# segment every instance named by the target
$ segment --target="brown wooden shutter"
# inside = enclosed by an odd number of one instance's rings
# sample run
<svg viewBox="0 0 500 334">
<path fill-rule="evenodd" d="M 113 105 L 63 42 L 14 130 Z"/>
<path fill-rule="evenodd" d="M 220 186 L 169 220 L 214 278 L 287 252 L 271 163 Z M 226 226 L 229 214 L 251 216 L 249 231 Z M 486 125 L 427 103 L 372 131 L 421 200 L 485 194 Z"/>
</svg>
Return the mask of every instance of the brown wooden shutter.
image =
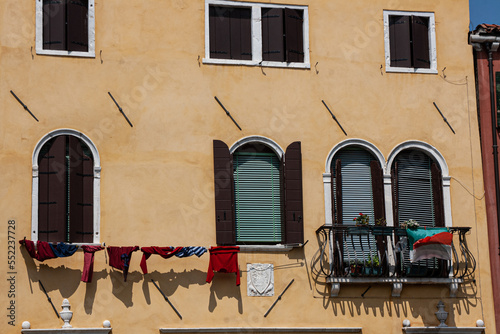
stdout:
<svg viewBox="0 0 500 334">
<path fill-rule="evenodd" d="M 247 8 L 237 8 L 210 6 L 209 11 L 210 57 L 221 59 L 231 59 L 252 60 L 251 32 L 251 9 Z"/>
<path fill-rule="evenodd" d="M 335 224 L 336 222 L 336 214 L 335 206 L 336 201 L 335 187 L 334 188 L 335 182 L 335 174 L 334 163 L 332 162 L 330 166 L 331 182 L 331 198 L 332 224 Z"/>
<path fill-rule="evenodd" d="M 280 8 L 262 8 L 262 57 L 264 61 L 274 61 L 283 62 L 285 61 L 284 42 L 284 11 Z"/>
<path fill-rule="evenodd" d="M 287 147 L 285 155 L 285 166 L 284 170 L 285 194 L 285 243 L 290 244 L 299 243 L 303 243 L 304 239 L 303 226 L 303 203 L 302 180 L 301 146 L 301 142 L 293 142 Z"/>
<path fill-rule="evenodd" d="M 392 194 L 393 208 L 393 213 L 394 227 L 399 227 L 400 224 L 399 219 L 399 204 L 398 181 L 398 162 L 396 161 L 392 170 L 391 171 Z M 396 252 L 396 264 L 395 268 L 397 274 L 400 275 L 402 271 L 401 268 L 401 262 L 402 260 L 400 252 Z M 395 243 L 399 242 L 400 238 L 399 236 L 395 236 Z"/>
<path fill-rule="evenodd" d="M 55 242 L 65 241 L 66 229 L 66 186 L 67 182 L 66 163 L 66 136 L 59 136 L 44 145 L 44 148 L 50 147 L 43 155 L 38 158 L 39 170 L 39 187 L 38 220 L 38 239 L 42 241 Z"/>
<path fill-rule="evenodd" d="M 394 162 L 394 166 L 391 172 L 392 193 L 393 211 L 394 226 L 397 227 L 399 226 L 399 209 L 398 204 L 399 206 L 398 195 L 399 197 L 398 190 L 398 162 Z"/>
<path fill-rule="evenodd" d="M 231 56 L 230 51 L 230 19 L 229 14 L 230 8 L 226 7 L 209 6 L 209 17 L 210 51 L 210 58 L 226 59 L 230 59 Z"/>
<path fill-rule="evenodd" d="M 66 50 L 66 0 L 43 0 L 43 49 L 58 50 Z"/>
<path fill-rule="evenodd" d="M 67 5 L 67 14 L 66 18 L 67 26 L 67 45 L 68 51 L 81 51 L 88 52 L 88 0 L 68 0 Z"/>
<path fill-rule="evenodd" d="M 429 35 L 428 31 L 429 27 L 429 19 L 426 17 L 412 16 L 412 41 L 413 63 L 413 68 L 430 68 L 429 47 Z"/>
<path fill-rule="evenodd" d="M 385 200 L 384 195 L 383 174 L 382 169 L 378 161 L 372 160 L 370 163 L 372 183 L 373 200 L 374 208 L 374 215 L 375 220 L 385 218 Z"/>
<path fill-rule="evenodd" d="M 410 32 L 410 16 L 398 16 L 394 15 L 389 17 L 389 29 L 390 49 L 391 67 L 412 67 L 411 59 L 412 55 L 411 53 Z"/>
<path fill-rule="evenodd" d="M 373 223 L 375 223 L 377 219 L 385 219 L 385 199 L 384 194 L 383 173 L 382 169 L 378 161 L 372 160 L 370 163 L 372 183 L 373 200 L 374 208 L 374 217 L 375 219 Z M 378 235 L 374 238 L 376 238 L 377 248 L 381 256 L 380 260 L 383 267 L 385 271 L 387 260 L 387 256 L 386 237 L 382 235 Z"/>
<path fill-rule="evenodd" d="M 286 59 L 287 62 L 304 62 L 303 36 L 303 11 L 295 9 L 285 8 L 285 37 Z"/>
<path fill-rule="evenodd" d="M 337 178 L 340 178 L 340 166 L 336 164 L 336 168 L 334 170 L 334 163 L 332 163 L 330 167 L 331 175 L 331 182 L 332 214 L 332 225 L 341 224 L 337 218 L 338 214 L 338 207 L 336 210 L 336 203 L 340 203 L 340 212 L 342 212 L 341 207 L 341 196 L 337 197 L 336 191 L 333 190 L 339 188 L 336 182 Z M 343 232 L 335 230 L 337 232 L 332 234 L 332 241 L 334 249 L 333 257 L 334 267 L 334 274 L 338 276 L 344 275 L 343 270 L 343 260 L 339 251 L 339 249 L 344 249 L 343 242 Z"/>
<path fill-rule="evenodd" d="M 341 165 L 341 161 L 342 160 L 338 159 L 335 162 L 335 181 L 336 195 L 335 193 L 336 215 L 337 219 L 335 223 L 339 225 L 343 225 L 343 219 L 342 214 L 343 216 L 342 203 L 342 186 Z"/>
<path fill-rule="evenodd" d="M 82 144 L 78 138 L 70 136 L 69 141 L 70 187 L 69 195 L 70 221 L 70 241 L 80 243 L 89 243 L 93 242 L 93 182 L 94 178 L 93 171 L 93 160 L 90 152 L 84 152 L 82 148 Z"/>
<path fill-rule="evenodd" d="M 445 227 L 444 211 L 444 207 L 442 177 L 442 173 L 440 169 L 436 163 L 432 163 L 431 166 L 432 190 L 433 194 L 433 200 L 435 220 L 435 227 Z"/>
<path fill-rule="evenodd" d="M 213 140 L 214 164 L 215 201 L 216 221 L 216 241 L 218 245 L 234 245 L 236 241 L 235 234 L 234 207 L 233 184 L 233 174 L 232 157 L 226 144 L 219 140 Z"/>
<path fill-rule="evenodd" d="M 230 39 L 231 43 L 230 47 L 231 53 L 231 59 L 252 60 L 251 33 L 251 10 L 246 8 L 233 8 L 230 12 Z"/>
</svg>

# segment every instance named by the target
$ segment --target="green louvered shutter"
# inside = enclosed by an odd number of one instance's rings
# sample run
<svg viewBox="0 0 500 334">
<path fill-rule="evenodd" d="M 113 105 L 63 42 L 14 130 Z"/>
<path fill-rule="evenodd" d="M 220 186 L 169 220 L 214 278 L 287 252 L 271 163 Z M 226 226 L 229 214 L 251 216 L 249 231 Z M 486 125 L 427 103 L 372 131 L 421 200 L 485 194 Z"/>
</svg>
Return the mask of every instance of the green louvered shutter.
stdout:
<svg viewBox="0 0 500 334">
<path fill-rule="evenodd" d="M 370 224 L 374 225 L 374 206 L 372 186 L 372 174 L 370 164 L 373 159 L 372 155 L 368 152 L 362 149 L 356 148 L 348 148 L 340 151 L 335 157 L 335 161 L 341 160 L 342 208 L 342 215 L 343 225 L 348 226 L 354 226 L 356 222 L 352 220 L 361 213 L 369 215 L 370 219 Z M 343 242 L 344 253 L 343 255 L 344 261 L 351 261 L 356 259 L 360 261 L 367 260 L 369 256 L 373 256 L 377 255 L 377 249 L 374 237 L 368 234 L 348 236 Z"/>
<path fill-rule="evenodd" d="M 233 154 L 234 172 L 234 186 L 235 206 L 236 228 L 236 239 L 237 243 L 278 243 L 282 241 L 281 196 L 280 185 L 280 161 L 277 156 L 271 153 L 246 153 L 242 152 Z"/>
</svg>

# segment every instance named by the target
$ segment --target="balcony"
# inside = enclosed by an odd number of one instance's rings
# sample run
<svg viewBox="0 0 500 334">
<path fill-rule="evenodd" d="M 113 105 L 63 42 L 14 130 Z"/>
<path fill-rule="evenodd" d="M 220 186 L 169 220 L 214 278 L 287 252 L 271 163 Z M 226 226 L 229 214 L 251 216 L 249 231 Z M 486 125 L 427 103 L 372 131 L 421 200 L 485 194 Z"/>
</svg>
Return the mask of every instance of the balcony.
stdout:
<svg viewBox="0 0 500 334">
<path fill-rule="evenodd" d="M 339 226 L 322 226 L 316 230 L 320 246 L 317 256 L 313 260 L 318 275 L 325 277 L 327 283 L 331 284 L 331 296 L 336 297 L 339 293 L 341 284 L 362 284 L 383 283 L 392 284 L 392 296 L 399 297 L 404 284 L 447 284 L 450 289 L 450 297 L 455 297 L 458 289 L 458 285 L 471 278 L 475 270 L 476 262 L 468 247 L 466 237 L 471 228 L 467 227 L 450 227 L 449 232 L 453 233 L 452 252 L 452 260 L 430 259 L 410 262 L 411 255 L 406 229 L 393 227 L 371 226 Z"/>
</svg>

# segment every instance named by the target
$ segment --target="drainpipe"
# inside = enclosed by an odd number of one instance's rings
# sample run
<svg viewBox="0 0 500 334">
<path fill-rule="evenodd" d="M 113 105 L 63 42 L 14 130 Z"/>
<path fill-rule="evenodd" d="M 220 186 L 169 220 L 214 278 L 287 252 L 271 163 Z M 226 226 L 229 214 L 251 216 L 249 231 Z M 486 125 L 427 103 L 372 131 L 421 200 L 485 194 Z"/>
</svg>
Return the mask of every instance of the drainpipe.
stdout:
<svg viewBox="0 0 500 334">
<path fill-rule="evenodd" d="M 490 43 L 485 43 L 488 53 L 489 76 L 490 92 L 491 115 L 492 129 L 493 149 L 495 182 L 496 202 L 497 223 L 498 227 L 499 251 L 500 256 L 500 192 L 499 171 L 498 152 L 496 123 L 496 112 L 495 99 L 494 80 L 493 61 L 492 52 L 497 51 L 499 44 L 498 42 L 492 42 Z"/>
</svg>

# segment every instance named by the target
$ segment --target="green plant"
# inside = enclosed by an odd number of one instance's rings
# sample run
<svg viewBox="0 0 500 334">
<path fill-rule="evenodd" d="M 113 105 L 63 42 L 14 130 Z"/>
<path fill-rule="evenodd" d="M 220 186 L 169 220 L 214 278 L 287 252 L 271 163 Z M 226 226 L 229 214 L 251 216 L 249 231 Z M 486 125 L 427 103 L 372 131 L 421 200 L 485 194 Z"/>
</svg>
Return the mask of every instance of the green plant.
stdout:
<svg viewBox="0 0 500 334">
<path fill-rule="evenodd" d="M 365 214 L 361 213 L 359 213 L 359 216 L 354 218 L 353 221 L 355 221 L 355 225 L 358 226 L 368 226 L 369 224 L 369 216 Z"/>
<path fill-rule="evenodd" d="M 374 256 L 368 256 L 366 264 L 371 267 L 372 266 L 376 267 L 380 266 L 380 261 L 378 256 L 376 255 Z"/>
<path fill-rule="evenodd" d="M 375 226 L 386 226 L 387 224 L 386 219 L 384 218 L 379 218 L 375 220 Z"/>
</svg>

